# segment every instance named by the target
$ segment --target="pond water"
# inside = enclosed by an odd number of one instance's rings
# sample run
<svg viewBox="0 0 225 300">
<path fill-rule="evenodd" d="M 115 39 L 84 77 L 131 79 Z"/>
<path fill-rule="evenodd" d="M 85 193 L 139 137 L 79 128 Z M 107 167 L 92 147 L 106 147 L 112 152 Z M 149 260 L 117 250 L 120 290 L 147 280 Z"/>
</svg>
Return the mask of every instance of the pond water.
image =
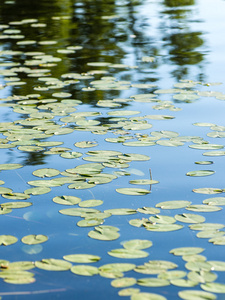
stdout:
<svg viewBox="0 0 225 300">
<path fill-rule="evenodd" d="M 224 255 L 225 235 L 224 211 L 225 199 L 224 172 L 225 104 L 224 71 L 225 63 L 223 38 L 225 2 L 221 0 L 169 0 L 161 1 L 139 0 L 128 1 L 60 0 L 45 1 L 7 0 L 0 2 L 0 158 L 1 182 L 0 286 L 2 299 L 121 299 L 142 300 L 155 299 L 224 299 L 225 287 L 224 281 L 225 264 Z"/>
</svg>

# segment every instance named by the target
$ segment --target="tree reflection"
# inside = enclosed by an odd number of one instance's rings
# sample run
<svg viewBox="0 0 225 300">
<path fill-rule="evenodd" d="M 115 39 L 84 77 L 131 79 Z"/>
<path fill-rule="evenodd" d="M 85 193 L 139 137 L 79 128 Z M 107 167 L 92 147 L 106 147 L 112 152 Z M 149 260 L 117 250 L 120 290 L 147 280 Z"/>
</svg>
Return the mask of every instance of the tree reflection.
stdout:
<svg viewBox="0 0 225 300">
<path fill-rule="evenodd" d="M 188 75 L 188 69 L 187 65 L 195 65 L 200 63 L 204 58 L 204 54 L 195 48 L 202 46 L 204 42 L 202 38 L 201 39 L 202 32 L 198 31 L 192 31 L 189 25 L 190 20 L 188 16 L 192 16 L 193 5 L 195 4 L 195 0 L 165 0 L 163 5 L 167 8 L 164 12 L 169 18 L 170 21 L 169 26 L 170 26 L 169 31 L 167 27 L 167 29 L 170 33 L 165 36 L 164 39 L 167 43 L 166 46 L 169 47 L 169 59 L 173 62 L 177 69 L 172 73 L 178 80 L 183 79 Z"/>
</svg>

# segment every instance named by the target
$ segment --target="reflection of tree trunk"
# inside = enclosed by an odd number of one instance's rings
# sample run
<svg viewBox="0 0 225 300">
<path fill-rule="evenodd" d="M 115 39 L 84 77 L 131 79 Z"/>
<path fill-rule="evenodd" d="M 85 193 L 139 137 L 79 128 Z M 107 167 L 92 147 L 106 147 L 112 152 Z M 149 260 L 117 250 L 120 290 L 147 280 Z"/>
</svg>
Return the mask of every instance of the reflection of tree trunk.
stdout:
<svg viewBox="0 0 225 300">
<path fill-rule="evenodd" d="M 194 5 L 195 4 L 195 0 L 165 0 L 164 2 L 164 6 L 165 5 L 169 7 L 172 7 L 181 6 Z"/>
</svg>

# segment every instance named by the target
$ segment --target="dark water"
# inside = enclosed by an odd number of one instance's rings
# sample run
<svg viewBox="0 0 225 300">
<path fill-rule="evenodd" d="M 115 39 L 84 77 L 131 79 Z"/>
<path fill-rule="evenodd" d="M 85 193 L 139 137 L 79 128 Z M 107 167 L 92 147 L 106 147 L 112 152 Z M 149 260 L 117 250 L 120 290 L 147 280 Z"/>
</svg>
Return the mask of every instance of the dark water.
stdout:
<svg viewBox="0 0 225 300">
<path fill-rule="evenodd" d="M 1 235 L 12 235 L 18 238 L 17 244 L 0 247 L 0 259 L 11 261 L 37 261 L 47 258 L 61 259 L 64 255 L 81 253 L 99 255 L 102 260 L 91 265 L 98 267 L 110 263 L 127 262 L 141 265 L 150 260 L 170 260 L 178 265 L 177 270 L 188 271 L 181 257 L 168 253 L 171 249 L 179 247 L 203 247 L 206 260 L 224 260 L 224 245 L 214 245 L 206 239 L 196 238 L 196 231 L 190 229 L 187 223 L 181 223 L 185 228 L 172 232 L 154 232 L 128 225 L 130 219 L 150 217 L 142 214 L 115 216 L 106 219 L 104 224 L 120 228 L 120 238 L 114 241 L 101 241 L 89 238 L 88 233 L 94 227 L 79 227 L 75 224 L 82 218 L 59 214 L 59 210 L 70 207 L 51 202 L 54 197 L 64 195 L 79 196 L 82 200 L 99 199 L 105 203 L 95 209 L 131 208 L 154 207 L 159 202 L 173 200 L 186 200 L 199 205 L 204 199 L 212 197 L 223 197 L 224 193 L 213 195 L 193 193 L 193 189 L 206 187 L 224 189 L 224 156 L 209 157 L 201 155 L 208 150 L 189 149 L 190 141 L 179 147 L 169 147 L 158 145 L 142 147 L 130 147 L 117 143 L 109 143 L 104 140 L 128 134 L 136 138 L 137 134 L 149 136 L 151 131 L 176 131 L 181 136 L 199 136 L 209 143 L 224 145 L 224 138 L 215 138 L 205 135 L 211 131 L 209 127 L 193 126 L 195 122 L 207 122 L 224 127 L 224 101 L 202 94 L 194 101 L 181 101 L 173 98 L 175 93 L 163 93 L 156 97 L 163 102 L 146 102 L 126 101 L 116 108 L 98 106 L 98 100 L 129 99 L 132 95 L 153 93 L 156 89 L 172 89 L 174 84 L 189 80 L 202 83 L 186 90 L 191 91 L 211 91 L 224 92 L 224 18 L 225 2 L 221 0 L 109 1 L 43 0 L 35 1 L 21 0 L 0 2 L 0 72 L 1 122 L 16 122 L 34 118 L 32 112 L 22 113 L 19 109 L 24 106 L 35 109 L 53 100 L 60 105 L 62 98 L 54 97 L 53 93 L 63 92 L 70 93 L 69 99 L 76 99 L 82 102 L 63 114 L 60 109 L 54 112 L 53 123 L 68 128 L 76 129 L 71 133 L 62 135 L 55 134 L 46 139 L 36 138 L 35 141 L 61 141 L 62 146 L 84 154 L 80 158 L 66 159 L 58 155 L 50 155 L 44 151 L 29 151 L 18 148 L 0 149 L 0 164 L 19 163 L 24 167 L 16 170 L 1 171 L 1 179 L 5 182 L 3 186 L 21 193 L 31 187 L 27 182 L 39 179 L 31 174 L 39 168 L 55 168 L 61 172 L 85 163 L 84 157 L 89 150 L 113 150 L 125 153 L 137 153 L 151 156 L 151 161 L 131 161 L 127 169 L 109 167 L 103 172 L 127 171 L 131 175 L 119 177 L 110 183 L 97 185 L 90 189 L 68 189 L 68 184 L 51 188 L 48 194 L 32 196 L 29 200 L 33 205 L 27 208 L 15 209 L 9 214 L 1 215 Z M 6 299 L 119 299 L 118 289 L 110 285 L 112 279 L 99 276 L 89 277 L 76 275 L 68 271 L 52 272 L 34 268 L 36 282 L 29 284 L 10 284 L 0 280 L 1 296 Z M 107 113 L 116 110 L 129 110 L 141 112 L 135 116 L 121 116 L 126 118 L 150 115 L 171 115 L 174 119 L 163 120 L 147 119 L 154 127 L 144 130 L 132 130 L 120 133 L 110 127 L 113 123 Z M 153 241 L 153 247 L 146 249 L 149 254 L 148 258 L 122 259 L 109 256 L 108 251 L 122 247 L 121 242 L 132 239 L 145 239 Z M 98 112 L 102 115 L 87 117 L 111 128 L 104 133 L 98 134 L 92 130 L 77 130 L 77 124 L 61 120 L 75 112 Z M 38 72 L 46 68 L 45 76 L 62 80 L 62 74 L 77 73 L 83 76 L 75 82 L 47 89 L 45 83 L 38 79 L 44 77 L 41 72 L 38 77 L 30 76 L 28 71 L 12 69 L 27 67 Z M 130 185 L 129 180 L 150 178 L 149 169 L 154 180 L 160 183 L 151 186 L 151 194 L 140 196 L 123 195 L 116 192 L 116 188 L 131 187 L 150 188 L 145 186 Z M 193 213 L 204 216 L 207 222 L 224 224 L 224 211 L 210 212 L 193 212 L 183 209 L 161 210 L 160 214 L 172 217 L 176 214 Z M 135 285 L 142 292 L 161 294 L 168 299 L 179 299 L 178 292 L 189 288 L 172 285 L 164 287 L 146 287 Z M 105 76 L 112 76 L 125 87 L 90 89 L 92 81 L 99 80 Z M 25 245 L 19 240 L 29 234 L 42 234 L 48 236 L 49 241 L 38 245 Z M 185 176 L 186 172 L 204 169 L 216 171 L 212 176 L 200 177 Z M 73 144 L 81 141 L 97 142 L 99 146 L 92 148 L 78 148 Z M 125 277 L 143 278 L 151 276 L 130 271 L 125 273 Z M 124 64 L 107 67 L 90 66 L 90 62 L 106 62 L 112 64 Z M 7 82 L 16 82 L 8 77 L 19 78 L 25 85 L 7 85 Z M 224 283 L 224 272 L 217 272 L 216 282 Z M 195 161 L 212 160 L 212 165 L 196 165 Z M 52 56 L 44 62 L 31 62 L 46 55 Z M 169 100 L 169 107 L 155 108 L 154 106 Z M 5 140 L 11 130 L 2 130 L 1 138 Z M 18 102 L 27 99 L 38 101 L 29 104 Z M 1 203 L 16 201 L 1 197 Z M 19 55 L 7 53 L 1 51 L 20 51 Z M 70 53 L 62 50 L 80 46 Z M 42 52 L 36 58 L 29 52 Z M 42 107 L 39 112 L 52 112 L 50 108 L 46 110 Z M 215 293 L 218 299 L 224 299 L 222 294 Z M 134 84 L 149 84 L 153 86 L 136 86 Z M 56 42 L 43 45 L 46 40 Z M 21 30 L 6 33 L 8 29 Z M 24 125 L 22 129 L 35 127 Z M 17 73 L 12 75 L 4 70 Z M 201 289 L 199 285 L 191 289 Z M 26 96 L 39 93 L 39 96 Z M 21 98 L 8 98 L 13 95 Z M 225 132 L 220 128 L 218 132 Z M 22 41 L 31 41 L 26 44 Z M 10 143 L 15 140 L 6 140 Z"/>
</svg>

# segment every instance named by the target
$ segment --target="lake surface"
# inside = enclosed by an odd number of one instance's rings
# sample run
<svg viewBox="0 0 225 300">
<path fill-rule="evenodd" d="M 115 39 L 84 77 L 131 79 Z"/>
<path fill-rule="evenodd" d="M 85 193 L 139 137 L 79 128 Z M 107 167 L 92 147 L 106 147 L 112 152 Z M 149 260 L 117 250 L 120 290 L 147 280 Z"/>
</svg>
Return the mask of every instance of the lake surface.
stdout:
<svg viewBox="0 0 225 300">
<path fill-rule="evenodd" d="M 1 247 L 0 295 L 4 299 L 123 299 L 139 300 L 158 299 L 194 299 L 194 292 L 201 299 L 224 299 L 225 287 L 225 270 L 224 247 L 225 243 L 224 218 L 225 193 L 224 176 L 225 101 L 224 73 L 225 61 L 224 20 L 225 2 L 221 0 L 110 1 L 42 0 L 32 2 L 28 0 L 0 1 L 0 141 Z"/>
</svg>

